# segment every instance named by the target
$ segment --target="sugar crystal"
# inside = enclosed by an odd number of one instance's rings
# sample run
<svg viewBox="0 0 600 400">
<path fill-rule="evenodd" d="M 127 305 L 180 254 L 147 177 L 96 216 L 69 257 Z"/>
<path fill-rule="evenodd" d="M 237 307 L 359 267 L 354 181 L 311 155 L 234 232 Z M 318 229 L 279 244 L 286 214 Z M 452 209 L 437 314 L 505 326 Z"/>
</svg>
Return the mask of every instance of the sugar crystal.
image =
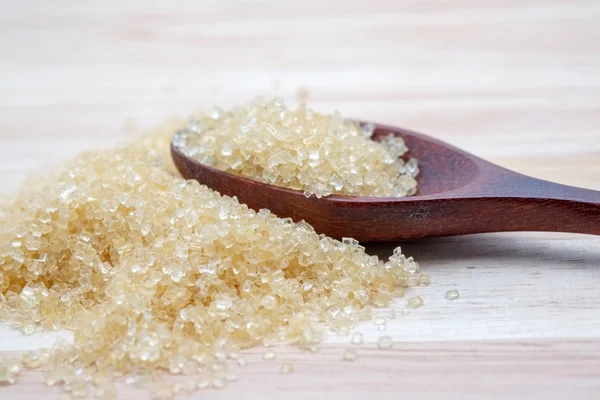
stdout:
<svg viewBox="0 0 600 400">
<path fill-rule="evenodd" d="M 411 308 L 417 308 L 421 307 L 424 303 L 423 299 L 421 297 L 417 296 L 416 297 L 410 298 L 408 301 L 408 306 Z"/>
<path fill-rule="evenodd" d="M 307 198 L 313 193 L 318 198 L 332 194 L 399 197 L 415 194 L 417 184 L 415 178 L 419 172 L 416 160 L 411 158 L 406 164 L 401 157 L 408 151 L 402 139 L 392 134 L 388 135 L 380 142 L 370 140 L 376 126 L 370 122 L 362 126 L 356 122 L 343 118 L 337 113 L 326 115 L 316 113 L 303 106 L 295 110 L 288 109 L 282 100 L 267 101 L 262 99 L 258 99 L 229 111 L 220 110 L 217 114 L 198 114 L 178 128 L 174 144 L 187 155 L 206 165 L 210 165 L 230 173 L 278 186 L 301 190 Z M 194 129 L 197 123 L 203 126 L 203 130 Z M 182 129 L 185 134 L 185 140 L 180 140 Z"/>
<path fill-rule="evenodd" d="M 293 372 L 294 371 L 294 367 L 292 364 L 286 363 L 287 364 L 283 364 L 280 371 L 283 374 L 288 374 Z"/>
<path fill-rule="evenodd" d="M 343 355 L 342 359 L 345 361 L 354 361 L 358 357 L 358 353 L 356 350 L 352 349 L 346 349 Z"/>
<path fill-rule="evenodd" d="M 357 345 L 363 344 L 364 340 L 364 337 L 362 333 L 358 332 L 357 332 L 353 334 L 351 338 L 351 343 Z"/>
<path fill-rule="evenodd" d="M 86 396 L 90 390 L 105 399 L 115 397 L 114 381 L 119 377 L 153 392 L 154 398 L 168 398 L 192 388 L 222 387 L 234 376 L 228 371 L 227 356 L 261 343 L 290 343 L 311 351 L 318 351 L 316 344 L 326 339 L 328 329 L 345 335 L 362 320 L 370 318 L 373 305 L 385 307 L 418 271 L 418 265 L 397 251 L 388 263 L 370 255 L 352 238 L 341 242 L 316 233 L 308 224 L 280 218 L 267 211 L 257 213 L 233 198 L 221 195 L 194 181 L 186 181 L 176 174 L 169 156 L 170 135 L 182 122 L 178 121 L 153 134 L 110 150 L 86 152 L 40 179 L 33 180 L 1 209 L 0 243 L 7 244 L 0 253 L 0 317 L 28 335 L 38 330 L 73 330 L 73 343 L 60 338 L 46 355 L 30 354 L 20 362 L 0 362 L 0 384 L 16 383 L 21 366 L 43 369 L 46 385 L 61 385 L 74 396 Z M 273 122 L 270 156 L 276 156 L 278 173 L 294 173 L 309 160 L 318 162 L 317 170 L 346 156 L 336 138 L 316 140 L 296 150 L 275 144 L 286 140 L 286 133 L 310 130 L 310 122 L 337 134 L 353 147 L 365 145 L 360 129 L 337 115 L 324 117 L 304 110 L 283 113 L 282 105 L 272 105 L 279 122 Z M 363 154 L 353 155 L 336 167 L 345 172 L 337 176 L 328 170 L 321 187 L 310 186 L 320 196 L 342 187 L 345 193 L 364 190 L 360 183 L 366 179 Z M 195 132 L 236 124 L 229 113 L 217 110 L 207 118 L 200 117 L 187 127 Z M 215 157 L 244 158 L 239 142 L 228 141 L 215 146 Z M 176 386 L 158 378 L 157 371 L 170 371 L 187 379 L 200 372 L 201 380 Z M 253 116 L 245 115 L 243 125 L 250 138 L 266 119 L 259 106 Z M 255 154 L 267 152 L 266 145 L 249 140 L 247 149 Z M 391 187 L 376 189 L 377 181 L 368 190 L 384 195 Z M 342 358 L 353 361 L 358 354 L 349 348 Z M 371 159 L 388 150 L 377 144 Z M 303 186 L 304 180 L 296 177 L 286 184 Z M 238 366 L 246 366 L 246 358 L 236 355 Z M 405 195 L 414 190 L 414 183 L 403 188 Z M 192 132 L 178 138 L 180 143 L 187 142 Z M 276 353 L 266 352 L 264 358 L 273 360 Z M 246 160 L 238 168 L 247 168 Z"/>
<path fill-rule="evenodd" d="M 388 349 L 392 347 L 392 338 L 389 336 L 383 336 L 379 338 L 377 344 L 378 348 L 383 349 Z"/>
</svg>

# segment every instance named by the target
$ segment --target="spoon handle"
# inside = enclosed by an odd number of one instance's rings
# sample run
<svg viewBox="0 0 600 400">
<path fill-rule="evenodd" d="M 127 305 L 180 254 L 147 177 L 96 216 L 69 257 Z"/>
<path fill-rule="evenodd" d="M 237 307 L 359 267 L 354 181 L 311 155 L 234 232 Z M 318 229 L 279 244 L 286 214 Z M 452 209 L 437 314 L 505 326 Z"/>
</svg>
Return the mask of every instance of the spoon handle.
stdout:
<svg viewBox="0 0 600 400">
<path fill-rule="evenodd" d="M 482 181 L 476 191 L 481 193 L 476 200 L 480 206 L 472 209 L 489 224 L 486 231 L 543 231 L 581 233 L 600 235 L 600 191 L 593 190 L 564 185 L 527 176 L 503 169 L 498 169 L 490 174 L 483 174 Z"/>
</svg>

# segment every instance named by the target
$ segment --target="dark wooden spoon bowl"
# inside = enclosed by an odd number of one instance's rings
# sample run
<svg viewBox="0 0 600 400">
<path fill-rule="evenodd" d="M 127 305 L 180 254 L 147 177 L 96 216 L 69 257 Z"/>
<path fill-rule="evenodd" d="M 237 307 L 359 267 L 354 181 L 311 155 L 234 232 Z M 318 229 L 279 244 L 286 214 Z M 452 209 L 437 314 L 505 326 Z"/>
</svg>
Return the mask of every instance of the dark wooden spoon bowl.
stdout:
<svg viewBox="0 0 600 400">
<path fill-rule="evenodd" d="M 589 190 L 532 178 L 503 168 L 428 136 L 396 127 L 377 125 L 373 138 L 375 140 L 390 133 L 401 136 L 410 150 L 410 155 L 418 159 L 420 170 L 417 195 L 400 198 L 377 197 L 333 196 L 318 199 L 314 196 L 307 198 L 299 191 L 270 185 L 233 175 L 202 164 L 186 156 L 172 144 L 171 149 L 174 162 L 183 177 L 197 180 L 225 195 L 234 196 L 255 210 L 266 208 L 281 217 L 289 217 L 296 221 L 305 220 L 319 232 L 335 238 L 352 237 L 362 242 L 389 241 L 504 231 L 546 231 L 600 234 L 600 191 Z"/>
</svg>

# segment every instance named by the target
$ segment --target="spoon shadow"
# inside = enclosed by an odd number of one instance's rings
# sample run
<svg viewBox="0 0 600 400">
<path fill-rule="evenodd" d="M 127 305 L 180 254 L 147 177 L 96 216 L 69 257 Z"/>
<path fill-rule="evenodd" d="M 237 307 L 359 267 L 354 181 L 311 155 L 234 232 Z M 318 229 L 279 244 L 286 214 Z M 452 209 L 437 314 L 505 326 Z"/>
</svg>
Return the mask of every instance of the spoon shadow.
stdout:
<svg viewBox="0 0 600 400">
<path fill-rule="evenodd" d="M 502 260 L 502 264 L 528 264 L 532 266 L 564 264 L 569 264 L 570 268 L 587 268 L 600 266 L 600 238 L 593 236 L 575 236 L 571 234 L 551 233 L 538 234 L 524 233 L 499 233 L 493 234 L 470 235 L 457 237 L 431 239 L 398 243 L 374 243 L 366 245 L 366 251 L 370 254 L 376 255 L 385 260 L 392 254 L 394 248 L 400 245 L 404 254 L 414 257 L 423 266 L 430 264 L 454 266 L 463 264 L 462 268 L 477 268 L 477 263 L 491 259 Z M 492 264 L 498 264 L 497 260 Z"/>
</svg>

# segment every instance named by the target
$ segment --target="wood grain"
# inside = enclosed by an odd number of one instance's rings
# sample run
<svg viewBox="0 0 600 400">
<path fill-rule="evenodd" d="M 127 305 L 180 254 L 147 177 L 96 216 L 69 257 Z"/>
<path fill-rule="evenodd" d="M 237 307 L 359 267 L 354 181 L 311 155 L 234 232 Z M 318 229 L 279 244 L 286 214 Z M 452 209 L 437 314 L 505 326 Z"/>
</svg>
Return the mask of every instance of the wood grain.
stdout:
<svg viewBox="0 0 600 400">
<path fill-rule="evenodd" d="M 402 126 L 432 135 L 472 153 L 518 171 L 565 184 L 600 189 L 600 58 L 600 3 L 594 0 L 485 1 L 462 0 L 276 1 L 253 2 L 176 0 L 157 4 L 133 0 L 106 2 L 58 0 L 51 2 L 3 2 L 0 23 L 0 194 L 14 191 L 28 171 L 50 165 L 81 150 L 106 146 L 151 127 L 172 113 L 184 114 L 196 106 L 233 105 L 258 94 L 279 95 L 293 102 L 300 88 L 312 107 L 326 112 L 338 108 L 344 115 Z M 221 391 L 207 391 L 196 398 L 348 398 L 413 396 L 422 399 L 560 398 L 591 399 L 599 395 L 600 333 L 600 240 L 592 236 L 561 234 L 514 234 L 479 235 L 402 244 L 405 252 L 416 257 L 432 278 L 432 285 L 420 291 L 426 306 L 387 326 L 396 343 L 392 351 L 374 351 L 372 345 L 380 334 L 371 323 L 362 326 L 370 349 L 362 352 L 355 364 L 339 360 L 349 338 L 332 336 L 319 355 L 301 355 L 284 347 L 275 364 L 292 359 L 298 372 L 282 377 L 272 364 L 256 361 L 240 374 L 241 381 Z M 21 386 L 0 389 L 0 398 L 35 399 L 59 393 L 38 383 L 39 373 L 24 373 Z M 4 326 L 0 328 L 0 351 L 16 351 L 52 343 L 52 334 L 26 338 Z M 462 298 L 451 303 L 443 298 L 449 288 L 459 288 Z M 369 247 L 370 251 L 384 255 L 394 246 Z M 137 398 L 137 393 L 124 390 L 123 399 Z"/>
<path fill-rule="evenodd" d="M 567 342 L 550 340 L 482 341 L 475 346 L 466 342 L 453 343 L 445 342 L 409 342 L 396 345 L 393 349 L 383 352 L 372 345 L 359 347 L 360 357 L 352 363 L 339 360 L 344 347 L 333 345 L 322 349 L 317 358 L 312 354 L 301 353 L 291 348 L 283 348 L 278 351 L 276 360 L 269 362 L 262 361 L 262 353 L 251 351 L 248 356 L 249 364 L 244 369 L 232 367 L 240 381 L 231 384 L 224 390 L 208 390 L 192 395 L 177 397 L 183 400 L 235 398 L 254 399 L 276 399 L 282 396 L 293 400 L 343 398 L 364 398 L 374 396 L 379 399 L 397 399 L 401 397 L 480 400 L 502 398 L 521 399 L 546 398 L 555 399 L 564 398 L 589 399 L 590 387 L 597 391 L 600 378 L 600 354 L 598 340 L 574 340 Z M 7 397 L 28 400 L 37 400 L 40 394 L 39 382 L 44 376 L 39 372 L 31 372 L 16 386 L 2 389 Z M 117 389 L 124 399 L 145 398 L 147 393 L 120 383 Z M 279 372 L 282 364 L 292 362 L 296 372 L 284 375 Z M 44 395 L 48 398 L 57 398 L 60 392 L 55 388 L 44 388 Z"/>
</svg>

